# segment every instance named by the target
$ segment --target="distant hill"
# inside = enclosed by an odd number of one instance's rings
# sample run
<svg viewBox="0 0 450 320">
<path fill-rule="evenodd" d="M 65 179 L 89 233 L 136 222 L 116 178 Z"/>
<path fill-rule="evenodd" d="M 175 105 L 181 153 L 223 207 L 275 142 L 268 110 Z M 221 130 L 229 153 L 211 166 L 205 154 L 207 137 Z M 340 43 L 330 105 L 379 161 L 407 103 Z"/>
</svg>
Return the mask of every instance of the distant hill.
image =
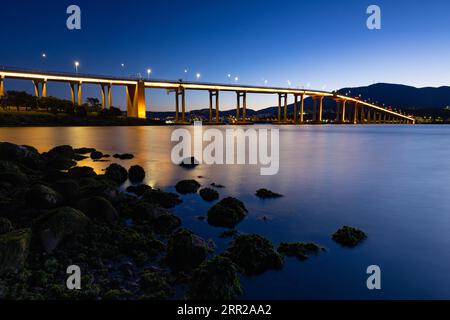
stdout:
<svg viewBox="0 0 450 320">
<path fill-rule="evenodd" d="M 431 87 L 419 88 L 404 85 L 383 83 L 379 83 L 368 86 L 338 89 L 338 93 L 343 94 L 350 92 L 350 95 L 354 97 L 361 95 L 361 98 L 366 100 L 370 98 L 370 102 L 377 102 L 393 108 L 413 113 L 425 114 L 427 113 L 434 114 L 438 111 L 450 106 L 450 87 L 443 87 L 435 88 Z M 247 108 L 247 116 L 272 117 L 277 116 L 278 110 L 277 106 L 272 106 L 257 111 Z M 331 99 L 324 99 L 324 113 L 334 113 L 336 109 L 336 103 Z M 189 113 L 192 115 L 208 118 L 209 110 L 207 107 L 206 109 L 194 110 Z M 174 112 L 149 112 L 149 115 L 163 118 L 174 116 Z M 312 102 L 311 98 L 305 98 L 305 112 L 311 112 L 312 106 Z M 235 109 L 220 111 L 220 116 L 224 117 L 235 114 Z M 293 103 L 287 106 L 289 115 L 293 112 Z"/>
</svg>

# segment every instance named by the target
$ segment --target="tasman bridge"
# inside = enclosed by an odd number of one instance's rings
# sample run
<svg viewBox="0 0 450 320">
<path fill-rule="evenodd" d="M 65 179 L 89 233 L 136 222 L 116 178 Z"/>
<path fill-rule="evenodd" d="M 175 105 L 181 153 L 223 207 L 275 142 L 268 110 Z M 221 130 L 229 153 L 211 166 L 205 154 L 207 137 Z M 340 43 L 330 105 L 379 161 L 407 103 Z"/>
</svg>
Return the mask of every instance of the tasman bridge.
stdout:
<svg viewBox="0 0 450 320">
<path fill-rule="evenodd" d="M 220 92 L 236 92 L 236 123 L 250 123 L 246 113 L 247 103 L 247 93 L 256 94 L 273 94 L 278 95 L 278 111 L 277 120 L 273 123 L 284 124 L 304 124 L 304 102 L 306 97 L 312 97 L 313 107 L 312 123 L 322 123 L 323 107 L 324 99 L 335 99 L 337 107 L 335 123 L 351 123 L 355 124 L 370 123 L 396 123 L 415 124 L 415 118 L 365 101 L 357 97 L 353 97 L 324 91 L 274 87 L 239 85 L 196 82 L 125 78 L 80 74 L 23 70 L 10 68 L 6 69 L 0 68 L 0 97 L 5 94 L 6 79 L 15 79 L 30 80 L 34 85 L 34 89 L 36 97 L 47 97 L 47 82 L 63 82 L 69 84 L 72 102 L 76 105 L 82 105 L 82 89 L 84 85 L 98 85 L 101 91 L 103 108 L 107 108 L 112 105 L 111 86 L 120 86 L 125 88 L 128 117 L 146 118 L 146 101 L 145 88 L 152 88 L 166 89 L 175 94 L 175 123 L 186 124 L 186 90 L 201 90 L 209 93 L 209 123 L 220 123 L 219 112 L 220 108 L 219 97 Z M 291 118 L 288 117 L 287 107 L 289 95 L 294 98 L 294 110 Z"/>
</svg>

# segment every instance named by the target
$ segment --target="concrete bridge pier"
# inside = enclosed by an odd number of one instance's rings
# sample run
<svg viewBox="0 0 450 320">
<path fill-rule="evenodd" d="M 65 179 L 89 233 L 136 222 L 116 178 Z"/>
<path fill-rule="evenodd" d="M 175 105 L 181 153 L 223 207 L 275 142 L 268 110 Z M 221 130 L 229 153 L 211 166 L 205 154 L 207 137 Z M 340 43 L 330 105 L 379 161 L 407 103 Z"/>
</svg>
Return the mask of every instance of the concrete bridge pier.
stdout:
<svg viewBox="0 0 450 320">
<path fill-rule="evenodd" d="M 341 123 L 345 123 L 346 121 L 346 100 L 344 100 L 346 99 L 342 100 L 342 105 L 340 117 L 340 121 Z"/>
<path fill-rule="evenodd" d="M 176 112 L 175 121 L 178 123 L 186 124 L 186 116 L 185 118 L 186 108 L 185 89 L 181 87 L 180 87 L 175 90 L 176 103 Z M 180 120 L 179 113 L 180 97 L 181 99 L 181 122 Z"/>
<path fill-rule="evenodd" d="M 298 95 L 296 94 L 294 94 L 294 98 L 293 111 L 293 123 L 296 124 L 297 124 L 297 118 L 298 102 Z"/>
<path fill-rule="evenodd" d="M 321 96 L 317 99 L 319 100 L 318 112 L 316 122 L 318 123 L 322 123 L 323 113 L 323 102 L 324 98 L 325 97 Z"/>
<path fill-rule="evenodd" d="M 3 97 L 5 94 L 4 77 L 4 76 L 1 76 L 0 79 L 0 97 Z"/>
<path fill-rule="evenodd" d="M 130 84 L 126 86 L 127 115 L 128 117 L 146 119 L 146 109 L 145 90 L 145 86 L 143 81 L 138 81 L 138 84 Z M 184 117 L 184 111 L 183 114 Z"/>
<path fill-rule="evenodd" d="M 354 124 L 358 124 L 358 110 L 359 112 L 358 102 L 355 102 L 354 104 L 353 123 Z"/>
<path fill-rule="evenodd" d="M 217 90 L 209 90 L 209 121 L 208 121 L 211 125 L 213 122 L 213 113 L 214 99 L 215 97 L 215 101 L 216 117 L 215 122 L 218 123 L 219 121 L 219 91 Z"/>
<path fill-rule="evenodd" d="M 299 123 L 302 124 L 304 123 L 304 94 L 302 94 L 301 97 L 300 104 Z"/>
<path fill-rule="evenodd" d="M 287 94 L 285 93 L 279 93 L 278 96 L 279 96 L 278 103 L 278 123 L 282 123 L 282 122 L 286 123 L 287 119 Z M 281 113 L 282 101 L 284 98 L 283 108 L 284 106 L 283 115 L 283 122 L 281 119 Z"/>
<path fill-rule="evenodd" d="M 46 81 L 32 80 L 32 81 L 34 88 L 35 96 L 39 98 L 40 97 L 46 97 L 47 95 L 47 83 Z"/>
</svg>

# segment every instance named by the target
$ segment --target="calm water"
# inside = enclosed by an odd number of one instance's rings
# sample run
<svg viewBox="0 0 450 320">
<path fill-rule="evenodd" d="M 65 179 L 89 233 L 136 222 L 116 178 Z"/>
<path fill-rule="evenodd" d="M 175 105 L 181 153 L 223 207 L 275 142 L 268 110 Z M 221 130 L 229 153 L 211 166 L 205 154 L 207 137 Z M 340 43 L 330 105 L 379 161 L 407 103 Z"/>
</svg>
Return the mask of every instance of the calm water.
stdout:
<svg viewBox="0 0 450 320">
<path fill-rule="evenodd" d="M 237 228 L 241 232 L 259 233 L 277 244 L 282 241 L 313 241 L 327 248 L 327 252 L 303 262 L 287 257 L 283 270 L 278 272 L 268 272 L 260 276 L 242 279 L 245 291 L 244 298 L 276 298 L 280 299 L 339 298 L 450 298 L 450 126 L 287 126 L 280 129 L 280 172 L 274 176 L 260 176 L 258 166 L 210 166 L 202 165 L 190 172 L 171 164 L 170 158 L 172 127 L 34 128 L 0 128 L 0 140 L 36 146 L 42 152 L 56 145 L 69 144 L 78 147 L 94 147 L 106 153 L 131 152 L 137 156 L 134 160 L 121 162 L 126 168 L 135 163 L 144 166 L 147 172 L 147 184 L 171 191 L 178 180 L 190 177 L 204 176 L 197 180 L 205 185 L 215 182 L 227 186 L 221 192 L 221 196 L 235 196 L 244 201 L 250 214 Z M 174 210 L 182 217 L 184 225 L 204 237 L 215 239 L 219 252 L 226 247 L 230 239 L 221 239 L 217 236 L 223 231 L 195 218 L 199 215 L 205 215 L 209 206 L 196 195 L 183 196 L 184 203 Z M 354 249 L 342 248 L 330 239 L 330 234 L 343 225 L 351 225 L 363 229 L 370 238 Z M 382 290 L 375 292 L 366 289 L 366 267 L 372 264 L 380 265 L 382 272 Z M 261 186 L 286 195 L 282 198 L 263 202 L 253 195 Z M 108 163 L 91 163 L 85 160 L 86 165 L 92 165 L 99 173 Z M 271 217 L 268 221 L 261 220 L 263 216 Z"/>
</svg>

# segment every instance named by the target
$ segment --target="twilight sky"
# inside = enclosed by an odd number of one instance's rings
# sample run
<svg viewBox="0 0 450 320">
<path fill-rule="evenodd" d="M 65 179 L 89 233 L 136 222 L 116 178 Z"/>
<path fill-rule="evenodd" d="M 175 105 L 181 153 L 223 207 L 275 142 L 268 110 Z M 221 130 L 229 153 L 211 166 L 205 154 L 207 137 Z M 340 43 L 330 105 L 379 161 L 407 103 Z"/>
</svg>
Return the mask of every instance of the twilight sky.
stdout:
<svg viewBox="0 0 450 320">
<path fill-rule="evenodd" d="M 402 83 L 420 87 L 450 85 L 450 2 L 443 0 L 377 0 L 369 2 L 364 0 L 315 1 L 285 0 L 174 0 L 170 1 L 142 0 L 113 1 L 101 0 L 92 1 L 78 0 L 67 1 L 1 0 L 0 9 L 1 29 L 0 66 L 47 69 L 57 71 L 75 71 L 74 61 L 81 61 L 80 72 L 116 76 L 141 74 L 145 77 L 147 68 L 152 68 L 152 77 L 159 79 L 178 79 L 184 77 L 184 69 L 188 70 L 188 80 L 194 80 L 196 73 L 201 73 L 201 81 L 229 83 L 228 74 L 239 77 L 239 84 L 263 85 L 266 79 L 269 86 L 288 86 L 288 79 L 293 87 L 307 87 L 331 91 L 342 87 L 367 85 L 378 82 Z M 147 89 L 147 110 L 171 110 L 175 99 L 164 91 Z M 66 8 L 73 3 L 79 5 L 82 13 L 82 30 L 70 31 L 66 28 Z M 366 8 L 372 4 L 380 5 L 382 12 L 382 30 L 368 30 L 366 26 Z M 276 104 L 276 96 L 249 95 L 248 106 L 256 109 Z M 198 92 L 187 95 L 188 109 L 206 107 L 208 102 L 207 93 Z M 49 84 L 47 94 L 69 98 L 69 87 L 64 84 Z M 116 86 L 113 90 L 113 105 L 124 107 L 125 102 L 124 89 Z M 31 82 L 7 80 L 7 89 L 22 89 L 31 92 Z M 234 107 L 235 95 L 224 92 L 221 97 L 222 110 Z M 85 86 L 83 96 L 101 96 L 97 86 Z M 45 52 L 47 56 L 45 60 L 40 57 Z"/>
</svg>

